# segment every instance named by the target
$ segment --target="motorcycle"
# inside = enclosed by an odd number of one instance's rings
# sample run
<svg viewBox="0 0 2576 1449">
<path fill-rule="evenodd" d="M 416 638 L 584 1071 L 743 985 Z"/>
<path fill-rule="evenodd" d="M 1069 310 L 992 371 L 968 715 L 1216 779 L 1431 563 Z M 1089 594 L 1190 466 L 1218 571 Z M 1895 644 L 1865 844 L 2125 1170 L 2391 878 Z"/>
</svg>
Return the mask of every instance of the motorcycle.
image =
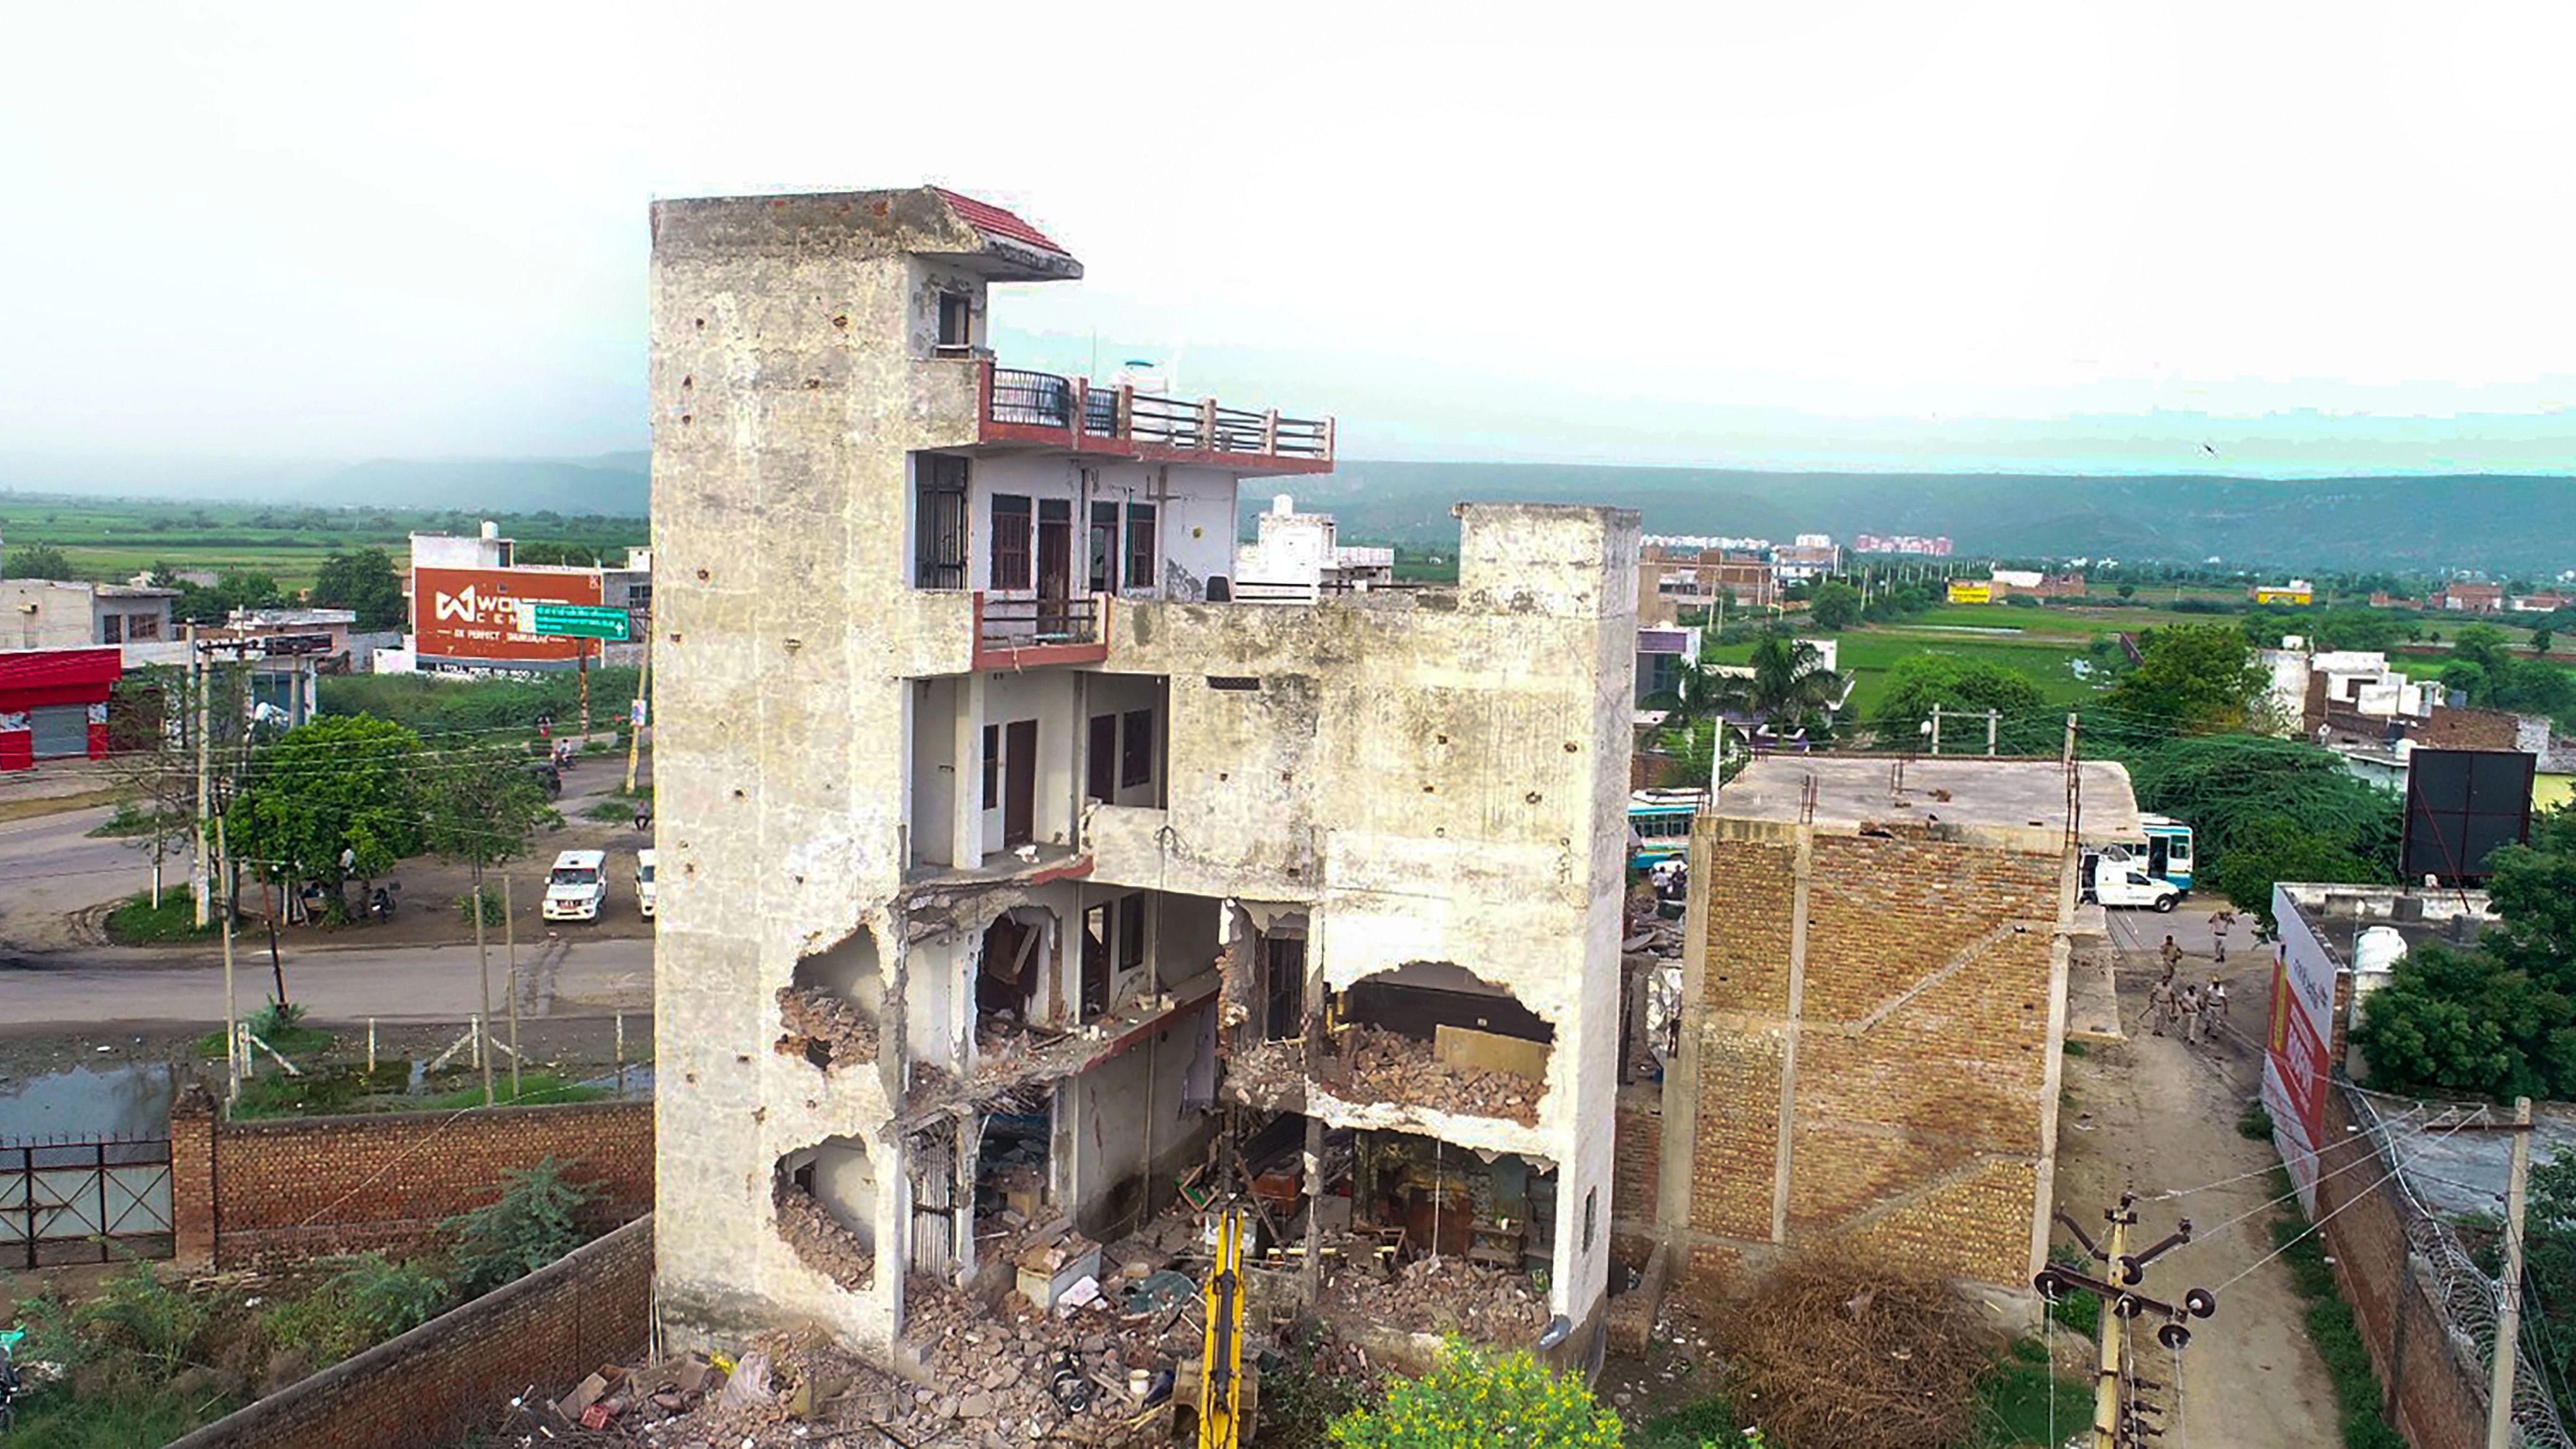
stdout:
<svg viewBox="0 0 2576 1449">
<path fill-rule="evenodd" d="M 399 889 L 399 882 L 390 882 L 375 888 L 371 893 L 368 903 L 368 913 L 370 918 L 379 922 L 390 921 L 397 911 L 395 894 Z"/>
</svg>

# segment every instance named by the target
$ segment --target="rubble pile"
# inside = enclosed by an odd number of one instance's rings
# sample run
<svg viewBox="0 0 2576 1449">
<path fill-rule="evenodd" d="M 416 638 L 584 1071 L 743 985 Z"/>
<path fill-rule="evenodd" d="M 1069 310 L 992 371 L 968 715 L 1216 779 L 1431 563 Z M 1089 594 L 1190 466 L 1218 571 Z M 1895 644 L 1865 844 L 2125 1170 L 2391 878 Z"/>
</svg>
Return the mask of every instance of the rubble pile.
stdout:
<svg viewBox="0 0 2576 1449">
<path fill-rule="evenodd" d="M 1426 1256 L 1385 1273 L 1366 1240 L 1331 1234 L 1324 1297 L 1329 1310 L 1417 1333 L 1442 1334 L 1452 1332 L 1497 1345 L 1527 1347 L 1545 1328 L 1551 1317 L 1545 1301 L 1526 1274 L 1488 1267 L 1447 1255 Z"/>
<path fill-rule="evenodd" d="M 1386 1101 L 1449 1112 L 1535 1124 L 1545 1083 L 1510 1073 L 1463 1068 L 1437 1060 L 1432 1043 L 1365 1025 L 1353 1027 L 1347 1047 L 1348 1080 L 1335 1088 L 1336 1094 L 1357 1101 Z"/>
<path fill-rule="evenodd" d="M 1228 1061 L 1225 1079 L 1229 1091 L 1242 1100 L 1258 1104 L 1301 1102 L 1305 1085 L 1304 1043 L 1297 1041 L 1270 1041 L 1237 1050 Z"/>
<path fill-rule="evenodd" d="M 813 1194 L 781 1174 L 773 1191 L 779 1234 L 803 1262 L 845 1290 L 865 1289 L 873 1282 L 874 1255 L 853 1230 L 835 1219 Z"/>
<path fill-rule="evenodd" d="M 801 1056 L 823 1067 L 873 1063 L 879 1054 L 879 1032 L 876 1024 L 849 1001 L 820 987 L 781 987 L 776 996 L 785 1033 L 774 1047 L 782 1055 Z"/>
<path fill-rule="evenodd" d="M 1046 1441 L 1105 1444 L 1128 1442 L 1134 1421 L 1168 1390 L 1169 1378 L 1203 1342 L 1195 1295 L 1175 1307 L 1165 1298 L 1132 1292 L 1138 1278 L 1119 1272 L 1113 1285 L 1100 1288 L 1081 1305 L 1043 1313 L 1014 1290 L 994 1310 L 924 1274 L 906 1280 L 906 1340 L 939 1390 L 916 1389 L 910 1420 L 888 1423 L 903 1438 L 917 1442 L 909 1427 L 977 1426 L 1010 1445 Z M 1124 1311 L 1132 1294 L 1140 1311 Z"/>
</svg>

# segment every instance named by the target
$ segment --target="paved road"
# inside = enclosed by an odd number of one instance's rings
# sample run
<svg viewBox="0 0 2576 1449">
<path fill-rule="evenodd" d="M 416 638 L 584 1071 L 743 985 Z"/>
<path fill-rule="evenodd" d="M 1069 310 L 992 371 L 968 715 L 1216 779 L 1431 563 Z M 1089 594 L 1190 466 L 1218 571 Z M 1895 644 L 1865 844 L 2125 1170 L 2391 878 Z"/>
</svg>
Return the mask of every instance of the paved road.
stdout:
<svg viewBox="0 0 2576 1449">
<path fill-rule="evenodd" d="M 41 929 L 69 912 L 132 895 L 150 885 L 150 856 L 127 839 L 89 839 L 86 834 L 109 818 L 111 810 L 101 807 L 0 823 L 0 937 L 16 938 L 46 933 Z M 189 871 L 185 850 L 164 861 L 164 883 L 184 885 Z"/>
<path fill-rule="evenodd" d="M 101 949 L 79 955 L 0 960 L 0 1034 L 115 1025 L 220 1024 L 223 1019 L 223 972 L 213 953 Z M 290 992 L 319 1022 L 463 1022 L 482 1005 L 477 955 L 471 944 L 388 948 L 286 949 L 284 959 Z M 527 980 L 525 1011 L 560 1017 L 650 1010 L 653 949 L 651 939 L 584 939 L 568 933 L 556 948 L 522 943 L 519 957 Z M 271 970 L 264 943 L 243 942 L 236 960 L 236 995 L 246 1012 L 265 1002 Z M 506 978 L 502 947 L 491 948 L 495 1013 L 505 1010 Z"/>
</svg>

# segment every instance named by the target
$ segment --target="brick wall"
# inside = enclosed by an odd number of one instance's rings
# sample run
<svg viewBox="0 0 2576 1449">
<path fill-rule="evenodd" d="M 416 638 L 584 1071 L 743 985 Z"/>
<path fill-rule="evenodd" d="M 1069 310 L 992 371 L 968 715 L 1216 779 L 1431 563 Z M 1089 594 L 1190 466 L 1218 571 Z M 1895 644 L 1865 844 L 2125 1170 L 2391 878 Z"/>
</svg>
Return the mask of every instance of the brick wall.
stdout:
<svg viewBox="0 0 2576 1449">
<path fill-rule="evenodd" d="M 631 1362 L 648 1346 L 654 1257 L 649 1215 L 601 1238 L 547 1267 L 173 1442 L 169 1449 L 439 1449 L 497 1423 L 508 1400 L 534 1383 L 542 1393 L 569 1385 L 604 1362 Z"/>
<path fill-rule="evenodd" d="M 565 1176 L 600 1190 L 589 1210 L 595 1230 L 616 1226 L 651 1210 L 654 1188 L 653 1114 L 650 1100 L 245 1122 L 217 1121 L 211 1099 L 198 1089 L 183 1095 L 172 1113 L 172 1193 L 177 1261 L 184 1266 L 236 1267 L 268 1259 L 414 1247 L 437 1235 L 440 1221 L 496 1199 L 507 1171 L 532 1166 L 549 1155 L 568 1165 Z"/>
<path fill-rule="evenodd" d="M 2483 1370 L 2454 1350 L 2448 1339 L 2445 1316 L 2413 1266 L 2396 1185 L 2385 1180 L 2388 1168 L 2368 1134 L 2355 1130 L 2359 1122 L 2342 1087 L 2326 1091 L 2315 1213 L 2339 1288 L 2351 1306 L 2383 1389 L 2382 1407 L 2410 1444 L 2421 1448 L 2484 1443 L 2487 1395 Z M 2355 1157 L 2379 1159 L 2353 1167 Z"/>
<path fill-rule="evenodd" d="M 1699 1039 L 1698 1116 L 1691 1167 L 1692 1276 L 1705 1277 L 1780 1250 L 1832 1244 L 1832 1251 L 1902 1259 L 1935 1272 L 2020 1288 L 2027 1284 L 2049 1059 L 2050 979 L 2061 857 L 1945 841 L 1900 828 L 1894 835 L 1815 834 L 1811 848 L 1805 964 L 1799 997 L 1786 1244 L 1773 1244 L 1782 1076 L 1787 1064 L 1797 848 L 1793 838 L 1712 841 Z"/>
<path fill-rule="evenodd" d="M 1661 1085 L 1640 1082 L 1621 1089 L 1617 1098 L 1611 1210 L 1612 1251 L 1615 1261 L 1632 1270 L 1641 1270 L 1653 1247 L 1663 1126 Z"/>
</svg>

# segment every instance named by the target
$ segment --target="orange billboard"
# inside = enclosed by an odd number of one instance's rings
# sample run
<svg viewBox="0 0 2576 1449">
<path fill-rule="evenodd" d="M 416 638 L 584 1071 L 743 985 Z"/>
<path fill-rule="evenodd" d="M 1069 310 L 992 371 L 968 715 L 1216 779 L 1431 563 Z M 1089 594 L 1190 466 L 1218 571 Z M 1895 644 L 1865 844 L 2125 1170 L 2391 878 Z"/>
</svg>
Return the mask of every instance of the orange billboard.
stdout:
<svg viewBox="0 0 2576 1449">
<path fill-rule="evenodd" d="M 573 662 L 586 647 L 596 651 L 595 641 L 535 636 L 520 632 L 517 605 L 532 602 L 595 605 L 603 603 L 600 574 L 588 571 L 537 569 L 466 569 L 425 567 L 414 569 L 412 606 L 416 651 L 421 658 L 512 662 Z"/>
</svg>

